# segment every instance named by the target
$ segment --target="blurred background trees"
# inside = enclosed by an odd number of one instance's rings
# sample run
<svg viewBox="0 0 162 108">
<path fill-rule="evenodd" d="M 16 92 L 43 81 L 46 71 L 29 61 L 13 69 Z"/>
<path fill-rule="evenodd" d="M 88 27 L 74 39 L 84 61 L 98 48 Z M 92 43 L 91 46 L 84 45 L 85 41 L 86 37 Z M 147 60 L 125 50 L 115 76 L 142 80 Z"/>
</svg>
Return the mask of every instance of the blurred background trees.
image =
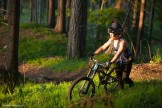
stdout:
<svg viewBox="0 0 162 108">
<path fill-rule="evenodd" d="M 84 36 L 87 42 L 83 43 L 95 43 L 94 45 L 90 44 L 84 45 L 86 50 L 83 55 L 85 55 L 87 50 L 93 50 L 104 42 L 107 37 L 107 28 L 108 26 L 114 18 L 118 20 L 122 25 L 126 19 L 125 27 L 123 33 L 123 37 L 127 38 L 131 42 L 129 42 L 132 50 L 137 59 L 140 54 L 149 55 L 145 58 L 151 59 L 151 53 L 154 48 L 153 44 L 156 42 L 153 40 L 159 38 L 160 32 L 161 22 L 160 20 L 161 16 L 160 12 L 161 12 L 160 0 L 147 0 L 149 1 L 143 0 L 88 0 L 87 7 L 86 12 L 87 10 L 87 15 L 86 19 L 82 19 L 79 15 L 80 19 L 76 22 L 86 20 L 87 22 L 86 26 L 84 26 Z M 66 34 L 70 38 L 69 41 L 71 41 L 71 36 L 76 33 L 70 33 L 72 29 L 70 22 L 74 14 L 82 15 L 81 12 L 85 10 L 83 8 L 78 14 L 77 11 L 72 11 L 73 7 L 72 8 L 71 4 L 76 1 L 72 0 L 21 0 L 20 9 L 20 23 L 30 23 L 47 25 L 48 27 L 53 29 L 54 32 L 58 32 Z M 6 20 L 8 16 L 6 15 L 7 9 L 7 0 L 0 0 L 1 18 L 2 19 Z M 76 27 L 81 25 L 79 23 Z M 79 52 L 82 49 L 78 49 Z M 128 10 L 131 6 L 130 11 Z M 126 20 L 127 14 L 128 16 Z M 80 41 L 80 39 L 77 40 Z"/>
<path fill-rule="evenodd" d="M 6 43 L 7 49 L 6 57 L 7 57 L 6 61 L 8 69 L 12 68 L 10 69 L 17 71 L 18 69 L 18 62 L 19 28 L 19 23 L 22 24 L 45 25 L 45 27 L 49 29 L 54 32 L 65 34 L 68 39 L 67 50 L 68 50 L 66 55 L 70 58 L 84 58 L 86 54 L 90 51 L 92 52 L 98 47 L 106 41 L 108 37 L 107 29 L 113 19 L 117 19 L 124 27 L 123 37 L 127 39 L 130 45 L 129 46 L 136 58 L 136 60 L 141 60 L 141 56 L 144 61 L 149 61 L 153 59 L 153 55 L 157 54 L 157 50 L 161 45 L 161 33 L 162 21 L 161 23 L 162 16 L 161 12 L 162 8 L 161 6 L 162 0 L 90 0 L 86 1 L 82 0 L 20 0 L 0 0 L 0 38 L 6 36 Z M 3 53 L 4 44 L 1 40 L 0 44 L 1 53 Z M 159 52 L 161 55 L 161 48 Z M 3 33 L 7 30 L 6 34 Z M 20 19 L 18 18 L 20 14 Z"/>
</svg>

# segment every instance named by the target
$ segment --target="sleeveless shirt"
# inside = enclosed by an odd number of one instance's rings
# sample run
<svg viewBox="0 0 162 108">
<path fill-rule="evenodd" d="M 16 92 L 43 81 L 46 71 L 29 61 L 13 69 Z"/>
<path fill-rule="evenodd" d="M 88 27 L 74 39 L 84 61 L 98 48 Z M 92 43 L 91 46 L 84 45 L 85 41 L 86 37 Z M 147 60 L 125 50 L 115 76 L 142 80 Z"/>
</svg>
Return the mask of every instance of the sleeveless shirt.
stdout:
<svg viewBox="0 0 162 108">
<path fill-rule="evenodd" d="M 124 50 L 119 56 L 116 61 L 117 62 L 122 61 L 123 62 L 127 62 L 129 58 L 131 55 L 131 53 L 129 49 L 128 48 L 124 49 Z M 117 52 L 120 46 L 120 43 L 122 39 L 120 38 L 117 44 L 117 47 L 114 47 L 114 40 L 111 41 L 111 45 L 113 46 L 114 54 L 114 56 Z"/>
</svg>

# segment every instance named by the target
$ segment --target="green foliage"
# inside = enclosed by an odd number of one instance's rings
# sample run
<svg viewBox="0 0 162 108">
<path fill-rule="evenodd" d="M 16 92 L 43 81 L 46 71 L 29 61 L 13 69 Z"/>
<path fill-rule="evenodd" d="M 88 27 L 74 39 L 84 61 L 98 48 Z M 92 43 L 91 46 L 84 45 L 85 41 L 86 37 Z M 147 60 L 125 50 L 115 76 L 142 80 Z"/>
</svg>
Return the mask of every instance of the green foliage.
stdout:
<svg viewBox="0 0 162 108">
<path fill-rule="evenodd" d="M 113 56 L 113 54 L 109 54 L 105 53 L 104 54 L 98 55 L 97 54 L 96 59 L 102 62 L 107 62 L 111 60 Z"/>
<path fill-rule="evenodd" d="M 68 91 L 71 84 L 70 82 L 63 82 L 59 84 L 49 83 L 42 84 L 30 83 L 29 82 L 23 86 L 16 87 L 14 94 L 4 94 L 0 93 L 0 106 L 6 107 L 4 106 L 7 105 L 18 105 L 29 108 L 39 108 L 37 107 L 45 108 L 49 108 L 53 107 L 60 108 L 68 107 L 74 108 L 79 107 L 83 108 L 87 107 L 91 107 L 95 108 L 100 106 L 102 107 L 129 108 L 141 108 L 145 107 L 150 108 L 161 108 L 162 106 L 162 96 L 161 98 L 162 93 L 161 88 L 162 90 L 162 82 L 158 81 L 147 81 L 145 82 L 136 82 L 134 86 L 131 88 L 126 88 L 125 90 L 121 91 L 115 91 L 108 94 L 109 95 L 104 94 L 102 87 L 96 87 L 96 94 L 94 98 L 93 99 L 89 99 L 73 102 L 68 101 Z M 101 89 L 101 92 L 97 91 Z M 0 92 L 1 90 L 1 85 L 0 87 Z"/>
<path fill-rule="evenodd" d="M 67 39 L 64 35 L 57 33 L 53 33 L 47 29 L 44 29 L 36 28 L 34 34 L 31 34 L 34 36 L 28 36 L 30 35 L 24 36 L 20 36 L 19 49 L 19 59 L 20 61 L 27 60 L 31 60 L 40 58 L 54 56 L 58 56 L 56 55 L 62 56 L 66 54 L 66 50 Z"/>
<path fill-rule="evenodd" d="M 153 55 L 153 62 L 157 63 L 161 63 L 160 62 L 162 58 L 162 56 L 161 56 L 159 48 L 155 51 L 157 52 Z"/>
<path fill-rule="evenodd" d="M 88 20 L 91 25 L 92 23 L 92 26 L 97 26 L 97 29 L 100 30 L 105 30 L 106 27 L 108 27 L 109 23 L 110 25 L 113 19 L 118 19 L 116 20 L 122 21 L 123 19 L 124 14 L 122 10 L 118 10 L 113 8 L 105 8 L 107 9 L 100 10 L 90 11 L 88 16 Z"/>
<path fill-rule="evenodd" d="M 33 22 L 29 23 L 20 23 L 20 28 L 25 29 L 30 29 L 35 30 L 44 29 L 44 31 L 46 26 L 45 25 L 41 25 L 36 23 L 31 23 Z"/>
<path fill-rule="evenodd" d="M 114 107 L 119 108 L 144 108 L 142 107 L 151 108 L 155 108 L 160 107 L 158 108 L 162 107 L 162 96 L 161 98 L 162 93 L 161 88 L 162 90 L 162 86 L 161 82 L 155 81 L 147 81 L 145 82 L 140 82 L 136 83 L 135 87 L 132 88 L 124 91 L 120 93 L 116 94 L 115 98 L 115 102 Z"/>
<path fill-rule="evenodd" d="M 86 67 L 87 61 L 84 59 L 68 59 L 64 57 L 58 56 L 56 57 L 44 58 L 40 58 L 33 60 L 28 61 L 28 63 L 35 64 L 45 67 L 55 72 L 66 72 L 64 71 L 68 72 L 71 72 L 78 71 Z"/>
<path fill-rule="evenodd" d="M 63 107 L 67 106 L 68 101 L 67 98 L 67 94 L 70 84 L 71 83 L 62 83 L 58 85 L 52 84 L 54 83 L 38 84 L 32 83 L 28 83 L 23 87 L 24 86 L 17 87 L 14 93 L 15 94 L 10 95 L 6 94 L 7 95 L 1 94 L 0 95 L 0 100 L 1 106 L 10 105 L 20 105 L 24 107 L 31 108 L 39 108 L 37 107 L 44 108 L 59 107 Z"/>
<path fill-rule="evenodd" d="M 67 46 L 67 39 L 63 34 L 55 33 L 52 32 L 48 29 L 44 28 L 44 26 L 35 25 L 31 23 L 32 24 L 22 24 L 21 27 L 30 30 L 29 32 L 33 33 L 32 36 L 28 35 L 29 34 L 20 36 L 19 49 L 19 60 L 20 62 L 24 61 L 31 64 L 41 65 L 42 66 L 50 69 L 54 71 L 54 72 L 73 71 L 80 70 L 85 67 L 85 66 L 87 62 L 85 59 L 79 59 L 81 60 L 75 59 L 70 59 L 70 60 L 66 58 L 66 53 L 67 49 L 66 44 Z"/>
<path fill-rule="evenodd" d="M 111 23 L 113 19 L 117 19 L 118 21 L 122 23 L 124 18 L 124 12 L 122 10 L 118 10 L 113 8 L 106 8 L 102 10 L 95 9 L 97 10 L 89 10 L 88 14 L 88 18 L 87 29 L 88 29 L 87 36 L 87 44 L 88 42 L 87 47 L 88 51 L 92 50 L 93 48 L 93 50 L 97 48 L 104 43 L 105 43 L 108 37 L 107 30 L 108 27 Z"/>
</svg>

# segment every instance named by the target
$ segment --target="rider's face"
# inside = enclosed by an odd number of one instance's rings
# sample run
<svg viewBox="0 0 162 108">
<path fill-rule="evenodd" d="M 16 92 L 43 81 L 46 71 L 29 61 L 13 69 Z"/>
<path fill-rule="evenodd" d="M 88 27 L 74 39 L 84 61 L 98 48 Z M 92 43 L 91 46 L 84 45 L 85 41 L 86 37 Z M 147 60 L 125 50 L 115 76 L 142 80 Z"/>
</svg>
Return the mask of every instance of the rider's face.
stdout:
<svg viewBox="0 0 162 108">
<path fill-rule="evenodd" d="M 114 33 L 109 33 L 110 38 L 114 37 Z"/>
<path fill-rule="evenodd" d="M 119 38 L 119 36 L 117 34 L 115 37 L 114 33 L 109 33 L 111 39 L 115 40 Z"/>
</svg>

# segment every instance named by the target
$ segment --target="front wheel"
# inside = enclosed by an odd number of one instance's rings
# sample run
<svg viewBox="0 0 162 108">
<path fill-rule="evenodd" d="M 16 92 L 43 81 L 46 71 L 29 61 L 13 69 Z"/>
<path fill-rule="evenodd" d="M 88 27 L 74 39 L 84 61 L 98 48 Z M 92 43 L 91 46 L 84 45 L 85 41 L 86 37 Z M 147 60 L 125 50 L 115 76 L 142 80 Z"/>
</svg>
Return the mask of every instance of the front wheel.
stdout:
<svg viewBox="0 0 162 108">
<path fill-rule="evenodd" d="M 95 84 L 94 83 L 90 78 L 86 77 L 81 77 L 83 78 L 80 78 L 74 81 L 71 86 L 69 92 L 69 96 L 68 94 L 69 99 L 74 101 L 77 100 L 84 98 L 93 97 L 95 92 Z"/>
</svg>

